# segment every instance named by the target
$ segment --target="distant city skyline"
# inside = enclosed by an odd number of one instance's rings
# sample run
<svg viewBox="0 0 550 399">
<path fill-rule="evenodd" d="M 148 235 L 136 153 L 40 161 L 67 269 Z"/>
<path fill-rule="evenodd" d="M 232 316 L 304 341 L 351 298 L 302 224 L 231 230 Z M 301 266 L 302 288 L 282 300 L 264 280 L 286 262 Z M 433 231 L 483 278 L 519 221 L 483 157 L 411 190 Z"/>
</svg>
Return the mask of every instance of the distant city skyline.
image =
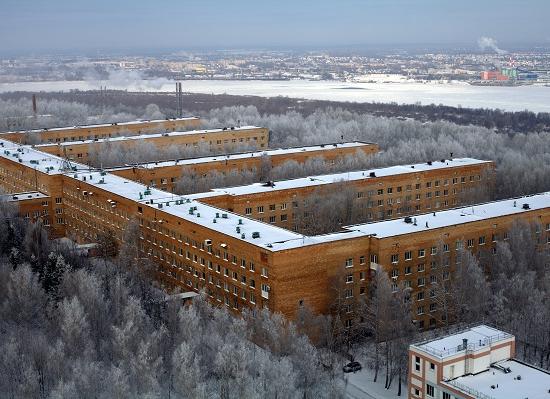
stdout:
<svg viewBox="0 0 550 399">
<path fill-rule="evenodd" d="M 546 20 L 550 12 L 550 2 L 543 0 L 514 1 L 510 0 L 463 1 L 455 2 L 436 0 L 346 0 L 337 1 L 317 0 L 265 2 L 242 0 L 228 2 L 209 0 L 168 0 L 157 2 L 140 0 L 96 1 L 70 0 L 4 0 L 0 6 L 4 18 L 0 26 L 1 52 L 5 53 L 117 51 L 133 51 L 140 50 L 159 51 L 163 49 L 283 48 L 384 47 L 410 46 L 427 44 L 446 46 L 458 45 L 476 47 L 480 37 L 494 38 L 502 48 L 524 44 L 550 45 L 550 29 Z"/>
</svg>

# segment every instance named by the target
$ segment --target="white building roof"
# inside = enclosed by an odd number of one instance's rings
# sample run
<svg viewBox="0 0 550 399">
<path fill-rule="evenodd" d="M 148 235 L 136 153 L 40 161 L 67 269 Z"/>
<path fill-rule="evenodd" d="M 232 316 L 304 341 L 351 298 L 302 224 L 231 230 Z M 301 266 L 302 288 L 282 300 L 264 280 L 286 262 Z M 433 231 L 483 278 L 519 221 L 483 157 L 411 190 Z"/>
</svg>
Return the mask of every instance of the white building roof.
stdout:
<svg viewBox="0 0 550 399">
<path fill-rule="evenodd" d="M 8 141 L 3 147 L 0 143 L 0 157 L 16 162 L 43 173 L 52 174 L 56 174 L 63 173 L 63 167 L 67 165 L 67 161 L 60 157 L 40 151 L 34 149 L 30 146 L 24 145 L 20 145 Z M 90 167 L 70 161 L 71 166 L 81 169 L 87 169 Z"/>
<path fill-rule="evenodd" d="M 515 199 L 508 199 L 470 206 L 413 216 L 411 216 L 412 223 L 406 223 L 404 218 L 350 226 L 346 226 L 345 229 L 359 231 L 367 235 L 374 235 L 378 238 L 383 238 L 426 231 L 436 229 L 449 227 L 469 222 L 475 222 L 503 216 L 513 215 L 535 210 L 539 210 L 550 207 L 550 192 L 532 195 Z M 528 204 L 528 209 L 524 209 L 524 204 Z"/>
<path fill-rule="evenodd" d="M 172 160 L 153 162 L 143 163 L 108 169 L 113 170 L 125 169 L 136 166 L 141 168 L 150 169 L 180 165 L 191 165 L 204 163 L 230 161 L 239 159 L 255 158 L 264 156 L 272 156 L 301 153 L 303 152 L 328 151 L 337 148 L 359 148 L 372 145 L 371 143 L 357 142 L 348 142 L 344 143 L 339 143 L 319 145 L 312 146 L 272 149 L 261 151 L 253 151 L 222 155 Z"/>
<path fill-rule="evenodd" d="M 4 194 L 0 195 L 0 201 L 13 202 L 21 201 L 25 200 L 34 199 L 39 199 L 48 198 L 49 196 L 40 192 L 36 191 L 32 192 L 25 192 L 9 194 Z"/>
<path fill-rule="evenodd" d="M 303 236 L 279 227 L 258 221 L 205 204 L 196 201 L 189 198 L 145 186 L 141 184 L 109 173 L 103 175 L 99 172 L 72 172 L 65 175 L 69 177 L 83 181 L 85 177 L 87 183 L 122 197 L 135 201 L 137 205 L 152 207 L 160 212 L 165 212 L 196 224 L 206 227 L 235 238 L 266 248 L 272 241 L 282 241 L 295 240 Z M 253 232 L 259 233 L 259 237 L 253 238 Z M 192 207 L 196 208 L 191 215 L 189 211 Z M 241 232 L 236 232 L 238 226 Z M 147 189 L 149 194 L 144 194 Z"/>
<path fill-rule="evenodd" d="M 512 335 L 494 328 L 484 325 L 480 325 L 463 331 L 440 338 L 412 345 L 411 348 L 425 352 L 431 355 L 442 359 L 448 357 L 453 356 L 465 350 L 463 344 L 465 338 L 467 341 L 467 350 L 474 351 L 489 346 L 493 343 L 512 338 Z"/>
<path fill-rule="evenodd" d="M 550 396 L 550 374 L 549 372 L 512 359 L 497 363 L 487 370 L 474 375 L 467 375 L 444 383 L 462 391 L 475 397 L 490 399 L 548 399 Z"/>
<path fill-rule="evenodd" d="M 25 132 L 37 133 L 55 131 L 61 131 L 73 129 L 82 129 L 91 128 L 106 127 L 116 125 L 121 126 L 138 124 L 147 123 L 156 123 L 169 121 L 173 121 L 180 120 L 178 121 L 191 120 L 197 120 L 200 118 L 192 116 L 187 117 L 166 119 L 150 120 L 137 120 L 125 122 L 121 122 L 98 124 L 80 125 L 61 127 L 57 127 L 47 128 L 28 130 L 24 130 L 5 132 L 3 133 L 27 133 Z"/>
<path fill-rule="evenodd" d="M 345 181 L 354 181 L 372 179 L 379 177 L 383 177 L 451 168 L 472 165 L 487 164 L 492 161 L 488 161 L 469 158 L 456 158 L 451 160 L 437 161 L 431 162 L 431 164 L 425 163 L 406 165 L 402 165 L 373 169 L 332 174 L 312 176 L 295 179 L 276 181 L 271 185 L 260 183 L 256 183 L 248 185 L 224 188 L 213 189 L 212 191 L 225 194 L 236 195 L 254 194 L 282 190 L 320 186 Z M 374 176 L 370 175 L 374 172 Z"/>
<path fill-rule="evenodd" d="M 120 136 L 108 138 L 98 139 L 82 140 L 40 144 L 36 145 L 37 149 L 43 146 L 53 146 L 51 145 L 68 146 L 82 144 L 113 142 L 128 141 L 137 140 L 137 141 L 150 139 L 164 137 L 169 137 L 206 134 L 225 132 L 232 132 L 241 130 L 258 129 L 261 127 L 253 126 L 242 126 L 240 127 L 236 127 L 232 130 L 228 129 L 192 130 L 188 131 L 177 131 L 161 133 L 147 134 L 128 136 Z"/>
</svg>

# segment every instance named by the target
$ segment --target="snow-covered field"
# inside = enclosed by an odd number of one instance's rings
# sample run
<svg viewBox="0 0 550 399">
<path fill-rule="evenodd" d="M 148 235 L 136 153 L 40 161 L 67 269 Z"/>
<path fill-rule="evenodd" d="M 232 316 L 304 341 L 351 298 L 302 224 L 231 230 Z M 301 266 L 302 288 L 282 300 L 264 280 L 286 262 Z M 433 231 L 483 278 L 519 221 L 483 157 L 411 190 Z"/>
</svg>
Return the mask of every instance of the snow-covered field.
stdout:
<svg viewBox="0 0 550 399">
<path fill-rule="evenodd" d="M 418 103 L 425 104 L 440 104 L 476 108 L 497 108 L 510 111 L 530 110 L 536 112 L 550 112 L 550 87 L 532 85 L 513 87 L 475 86 L 459 82 L 426 83 L 411 81 L 395 81 L 389 77 L 388 81 L 377 80 L 373 83 L 359 82 L 309 81 L 303 80 L 281 81 L 249 81 L 203 80 L 183 81 L 184 92 L 242 95 L 253 95 L 267 97 L 284 96 L 309 99 L 356 102 L 374 102 L 408 104 Z M 174 82 L 164 78 L 145 80 L 137 76 L 129 75 L 122 79 L 102 81 L 17 82 L 0 84 L 0 92 L 17 91 L 60 91 L 97 89 L 101 86 L 106 86 L 110 89 L 126 89 L 132 91 L 158 91 L 169 92 L 174 90 Z"/>
<path fill-rule="evenodd" d="M 384 388 L 385 377 L 383 369 L 380 371 L 378 381 L 374 384 L 373 379 L 374 372 L 362 363 L 364 367 L 361 371 L 354 373 L 350 373 L 344 374 L 344 378 L 347 378 L 346 392 L 348 399 L 400 399 L 407 398 L 406 375 L 404 378 L 401 395 L 397 397 L 398 383 L 397 379 L 394 379 L 389 390 Z"/>
</svg>

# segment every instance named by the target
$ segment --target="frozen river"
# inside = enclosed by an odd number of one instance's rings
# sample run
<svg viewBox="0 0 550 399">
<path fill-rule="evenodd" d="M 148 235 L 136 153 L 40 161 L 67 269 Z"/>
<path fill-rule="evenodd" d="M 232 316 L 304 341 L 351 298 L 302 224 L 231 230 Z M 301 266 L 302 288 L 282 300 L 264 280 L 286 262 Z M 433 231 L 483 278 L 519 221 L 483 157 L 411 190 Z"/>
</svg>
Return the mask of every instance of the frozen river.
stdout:
<svg viewBox="0 0 550 399">
<path fill-rule="evenodd" d="M 536 112 L 550 112 L 550 87 L 532 85 L 515 87 L 475 86 L 460 82 L 445 83 L 396 82 L 392 83 L 354 83 L 345 82 L 296 80 L 288 81 L 239 81 L 217 80 L 192 80 L 183 82 L 184 92 L 242 95 L 252 95 L 266 97 L 285 96 L 296 98 L 354 102 L 393 102 L 401 104 L 405 103 L 438 104 L 476 108 L 496 108 L 512 111 L 530 110 Z M 98 89 L 101 85 L 111 89 L 126 89 L 130 91 L 157 91 L 168 92 L 174 90 L 174 82 L 162 78 L 153 80 L 135 79 L 100 81 L 72 81 L 0 83 L 0 92 L 17 91 L 67 91 L 75 89 L 83 90 Z"/>
</svg>

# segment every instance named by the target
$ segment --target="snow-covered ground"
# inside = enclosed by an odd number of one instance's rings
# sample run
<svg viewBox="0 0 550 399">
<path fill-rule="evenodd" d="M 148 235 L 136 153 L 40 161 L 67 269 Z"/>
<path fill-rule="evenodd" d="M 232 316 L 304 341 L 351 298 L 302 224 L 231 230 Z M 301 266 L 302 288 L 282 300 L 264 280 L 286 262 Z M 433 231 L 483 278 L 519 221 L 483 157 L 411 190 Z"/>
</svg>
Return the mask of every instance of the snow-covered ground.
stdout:
<svg viewBox="0 0 550 399">
<path fill-rule="evenodd" d="M 383 370 L 379 372 L 378 382 L 374 383 L 373 380 L 374 371 L 364 365 L 362 370 L 358 372 L 344 374 L 344 378 L 347 379 L 346 392 L 348 399 L 400 399 L 407 398 L 406 376 L 404 376 L 401 396 L 397 396 L 398 386 L 398 382 L 395 378 L 389 390 L 384 388 L 385 376 Z M 360 361 L 363 366 L 364 363 Z"/>
<path fill-rule="evenodd" d="M 391 76 L 371 83 L 361 82 L 316 81 L 301 80 L 281 81 L 240 81 L 218 80 L 192 80 L 183 82 L 184 92 L 242 95 L 253 95 L 265 97 L 285 96 L 293 98 L 355 102 L 372 102 L 408 104 L 420 103 L 425 105 L 438 104 L 476 108 L 497 108 L 510 111 L 530 110 L 536 112 L 550 112 L 550 87 L 538 85 L 511 87 L 487 86 L 476 86 L 461 82 L 424 82 L 395 80 Z M 97 89 L 101 86 L 106 86 L 110 89 L 151 92 L 155 91 L 170 92 L 174 91 L 174 82 L 164 78 L 146 80 L 139 78 L 97 81 L 18 82 L 0 84 L 0 92 L 17 91 L 68 91 L 74 89 L 86 90 Z"/>
</svg>

